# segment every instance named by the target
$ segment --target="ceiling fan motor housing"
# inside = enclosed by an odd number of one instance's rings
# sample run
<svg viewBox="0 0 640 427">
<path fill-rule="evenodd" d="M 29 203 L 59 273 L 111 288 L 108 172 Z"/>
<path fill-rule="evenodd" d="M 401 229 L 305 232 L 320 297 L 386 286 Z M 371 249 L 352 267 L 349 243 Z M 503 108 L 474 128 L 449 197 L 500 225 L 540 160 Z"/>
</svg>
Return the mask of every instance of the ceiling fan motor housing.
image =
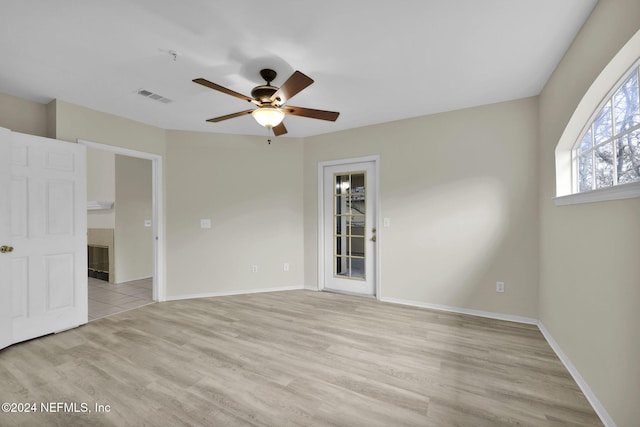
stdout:
<svg viewBox="0 0 640 427">
<path fill-rule="evenodd" d="M 264 104 L 271 104 L 271 97 L 279 88 L 269 85 L 261 85 L 254 88 L 251 92 L 251 96 L 255 99 L 259 101 Z"/>
</svg>

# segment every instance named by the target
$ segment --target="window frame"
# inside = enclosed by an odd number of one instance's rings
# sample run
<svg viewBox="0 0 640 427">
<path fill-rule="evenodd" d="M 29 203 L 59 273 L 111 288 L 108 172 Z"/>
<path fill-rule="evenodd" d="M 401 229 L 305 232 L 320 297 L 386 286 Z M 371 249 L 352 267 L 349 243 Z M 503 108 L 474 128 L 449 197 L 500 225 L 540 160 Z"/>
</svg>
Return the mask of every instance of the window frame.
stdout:
<svg viewBox="0 0 640 427">
<path fill-rule="evenodd" d="M 624 80 L 624 76 L 629 75 L 638 65 L 640 58 L 640 30 L 638 30 L 613 57 L 597 76 L 576 106 L 559 139 L 555 149 L 555 196 L 553 200 L 556 206 L 568 205 L 634 198 L 640 198 L 640 181 L 622 184 L 579 193 L 574 192 L 574 184 L 575 168 L 573 160 L 573 150 L 579 136 L 584 135 L 588 126 L 605 102 Z"/>
<path fill-rule="evenodd" d="M 623 137 L 632 133 L 640 130 L 640 122 L 632 127 L 621 132 L 615 133 L 616 122 L 614 101 L 614 97 L 618 91 L 627 81 L 635 73 L 639 89 L 637 109 L 635 113 L 640 115 L 640 57 L 634 63 L 617 81 L 608 92 L 604 98 L 595 109 L 573 145 L 571 152 L 572 181 L 571 186 L 571 195 L 583 194 L 595 191 L 608 189 L 619 186 L 625 186 L 640 182 L 640 177 L 637 181 L 619 184 L 617 171 L 619 158 L 618 160 L 617 152 L 618 140 Z M 609 144 L 612 146 L 613 165 L 612 178 L 613 184 L 602 187 L 598 187 L 596 172 L 596 150 Z M 584 157 L 584 153 L 578 153 L 584 137 L 591 131 L 591 147 L 585 151 L 591 154 L 591 189 L 580 191 L 579 168 L 580 157 Z M 596 134 L 595 130 L 596 122 L 601 113 L 605 108 L 609 103 L 609 118 L 611 125 L 611 136 L 596 143 Z"/>
</svg>

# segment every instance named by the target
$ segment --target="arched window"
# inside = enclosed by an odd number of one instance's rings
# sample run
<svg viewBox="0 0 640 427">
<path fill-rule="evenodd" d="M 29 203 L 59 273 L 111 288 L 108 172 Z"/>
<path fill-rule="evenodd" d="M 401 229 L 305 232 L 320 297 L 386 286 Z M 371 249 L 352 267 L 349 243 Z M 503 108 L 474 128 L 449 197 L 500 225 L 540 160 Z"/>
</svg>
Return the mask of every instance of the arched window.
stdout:
<svg viewBox="0 0 640 427">
<path fill-rule="evenodd" d="M 621 78 L 592 117 L 573 147 L 572 154 L 574 177 L 574 193 L 583 192 L 623 184 L 640 181 L 640 93 L 639 89 L 640 69 L 638 61 L 627 74 Z"/>
</svg>

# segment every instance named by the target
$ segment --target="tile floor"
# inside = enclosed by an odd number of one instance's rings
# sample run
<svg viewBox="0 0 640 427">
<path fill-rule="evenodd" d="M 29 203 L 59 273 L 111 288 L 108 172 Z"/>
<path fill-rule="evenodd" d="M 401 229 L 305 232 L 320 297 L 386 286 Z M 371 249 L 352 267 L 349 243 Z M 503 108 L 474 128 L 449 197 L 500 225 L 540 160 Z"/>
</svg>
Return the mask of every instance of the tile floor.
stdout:
<svg viewBox="0 0 640 427">
<path fill-rule="evenodd" d="M 88 307 L 89 321 L 152 303 L 152 278 L 133 281 L 120 284 L 114 284 L 94 278 L 88 277 Z"/>
</svg>

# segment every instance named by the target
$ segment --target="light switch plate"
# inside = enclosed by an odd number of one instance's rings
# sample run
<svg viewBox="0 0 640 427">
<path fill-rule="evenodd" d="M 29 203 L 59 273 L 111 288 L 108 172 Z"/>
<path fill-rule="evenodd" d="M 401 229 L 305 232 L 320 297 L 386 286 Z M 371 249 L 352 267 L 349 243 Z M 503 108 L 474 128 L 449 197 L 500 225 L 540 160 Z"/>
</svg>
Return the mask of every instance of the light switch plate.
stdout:
<svg viewBox="0 0 640 427">
<path fill-rule="evenodd" d="M 151 227 L 152 225 L 152 221 L 147 219 L 148 220 L 144 220 L 144 227 Z"/>
<path fill-rule="evenodd" d="M 200 226 L 203 229 L 210 229 L 211 227 L 211 219 L 201 219 Z"/>
<path fill-rule="evenodd" d="M 391 223 L 391 218 L 384 218 L 383 221 L 383 227 L 390 227 Z"/>
</svg>

